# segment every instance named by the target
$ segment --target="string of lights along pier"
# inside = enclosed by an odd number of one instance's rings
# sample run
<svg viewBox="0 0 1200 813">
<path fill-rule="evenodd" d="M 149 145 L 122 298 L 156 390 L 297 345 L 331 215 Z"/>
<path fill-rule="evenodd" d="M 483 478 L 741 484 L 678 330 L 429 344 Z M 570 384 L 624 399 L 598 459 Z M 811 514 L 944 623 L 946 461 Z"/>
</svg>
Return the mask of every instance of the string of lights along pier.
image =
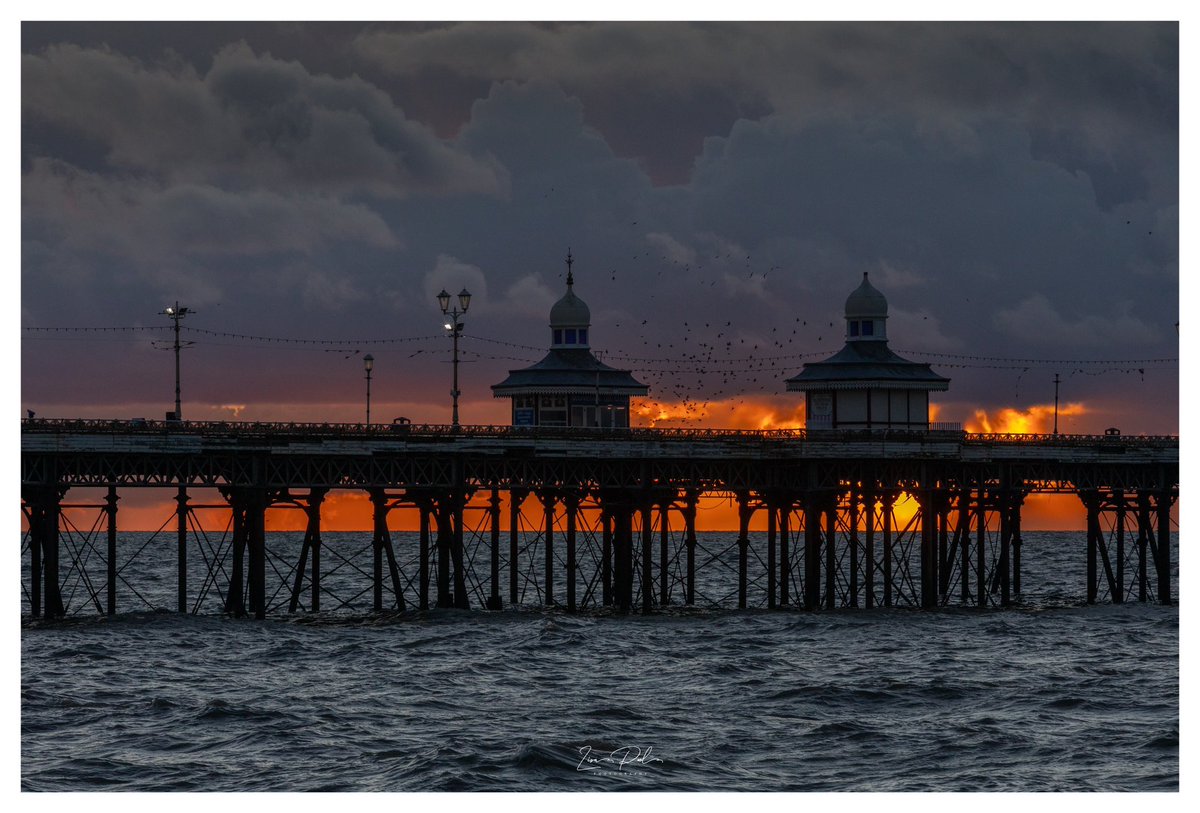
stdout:
<svg viewBox="0 0 1200 813">
<path fill-rule="evenodd" d="M 423 611 L 451 607 L 497 611 L 528 605 L 567 611 L 655 612 L 674 607 L 806 609 L 1012 605 L 1022 597 L 1022 507 L 1031 494 L 1074 494 L 1084 521 L 1078 552 L 1087 565 L 1078 598 L 1084 602 L 1172 601 L 1172 507 L 1179 497 L 1177 436 L 985 435 L 929 421 L 931 400 L 953 384 L 939 369 L 957 364 L 1026 369 L 1064 362 L 894 352 L 889 346 L 887 300 L 865 275 L 846 301 L 844 345 L 837 352 L 738 355 L 730 339 L 677 361 L 677 367 L 733 379 L 753 358 L 805 401 L 806 428 L 768 431 L 631 427 L 630 400 L 654 391 L 642 378 L 656 359 L 600 353 L 608 326 L 591 324 L 591 312 L 577 291 L 569 254 L 565 293 L 550 309 L 548 349 L 490 342 L 522 364 L 492 386 L 495 397 L 511 400 L 511 426 L 484 426 L 450 425 L 205 422 L 182 420 L 179 397 L 166 421 L 25 418 L 22 422 L 23 608 L 37 618 L 152 608 L 134 578 L 138 557 L 173 556 L 177 577 L 173 610 L 261 617 L 306 613 Z M 224 333 L 179 324 L 190 311 L 177 304 L 166 311 L 177 359 L 182 336 L 364 352 L 386 342 L 419 345 L 427 339 L 303 340 Z M 121 496 L 129 490 L 167 492 L 175 504 L 157 531 L 134 549 L 121 545 Z M 370 500 L 370 529 L 347 539 L 322 533 L 322 511 L 333 494 L 349 492 Z M 701 541 L 697 517 L 717 500 L 732 506 L 738 532 L 727 546 Z M 266 531 L 270 512 L 301 510 L 305 526 L 301 543 L 288 547 Z M 464 288 L 456 303 L 444 291 L 438 302 L 457 345 L 471 296 Z M 136 336 L 156 329 L 132 328 L 26 329 L 33 338 L 92 331 Z M 1170 365 L 1174 358 L 1078 363 L 1078 369 Z M 369 416 L 372 355 L 364 353 Z M 398 513 L 415 532 L 393 536 Z M 456 363 L 451 397 L 459 396 Z"/>
</svg>

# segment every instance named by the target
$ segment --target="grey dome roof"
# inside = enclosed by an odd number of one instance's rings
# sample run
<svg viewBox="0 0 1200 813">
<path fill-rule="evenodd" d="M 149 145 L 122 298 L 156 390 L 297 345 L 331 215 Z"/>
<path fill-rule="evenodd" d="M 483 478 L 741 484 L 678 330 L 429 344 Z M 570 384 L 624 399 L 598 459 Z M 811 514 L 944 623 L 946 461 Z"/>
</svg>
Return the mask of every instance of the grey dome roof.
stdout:
<svg viewBox="0 0 1200 813">
<path fill-rule="evenodd" d="M 868 276 L 864 271 L 862 284 L 847 298 L 845 305 L 845 315 L 846 319 L 887 318 L 887 298 L 869 283 Z"/>
<path fill-rule="evenodd" d="M 590 309 L 584 301 L 574 294 L 572 285 L 568 283 L 567 293 L 552 306 L 550 313 L 550 324 L 551 328 L 572 327 L 590 327 Z"/>
</svg>

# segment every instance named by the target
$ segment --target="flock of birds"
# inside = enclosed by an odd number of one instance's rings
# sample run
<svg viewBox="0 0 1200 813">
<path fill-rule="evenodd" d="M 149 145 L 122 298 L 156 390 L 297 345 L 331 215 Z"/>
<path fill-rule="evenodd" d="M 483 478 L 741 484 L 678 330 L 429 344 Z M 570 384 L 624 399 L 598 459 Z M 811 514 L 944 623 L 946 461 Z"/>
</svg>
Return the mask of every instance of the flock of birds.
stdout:
<svg viewBox="0 0 1200 813">
<path fill-rule="evenodd" d="M 771 310 L 762 283 L 783 265 L 756 266 L 753 255 L 727 249 L 713 254 L 710 262 L 689 261 L 649 251 L 632 254 L 630 267 L 619 272 L 612 267 L 604 274 L 609 284 L 626 284 L 631 275 L 633 287 L 646 288 L 646 301 L 654 301 L 662 293 L 661 282 L 665 273 L 671 286 L 705 290 L 724 284 L 728 293 L 749 289 L 763 297 L 763 302 L 742 318 L 690 318 L 676 322 L 680 307 L 688 306 L 677 301 L 653 318 L 614 320 L 610 325 L 593 325 L 592 334 L 599 346 L 592 351 L 608 365 L 632 370 L 637 379 L 650 387 L 653 400 L 673 402 L 683 412 L 672 419 L 695 422 L 709 415 L 711 402 L 727 402 L 730 412 L 745 404 L 747 393 L 783 393 L 785 379 L 799 372 L 805 362 L 833 355 L 842 345 L 841 321 L 812 322 L 796 315 L 790 324 L 765 327 L 765 312 Z M 607 352 L 603 347 L 624 344 L 625 350 Z M 576 275 L 577 286 L 581 275 L 586 287 L 589 274 Z M 838 301 L 831 309 L 841 309 Z"/>
</svg>

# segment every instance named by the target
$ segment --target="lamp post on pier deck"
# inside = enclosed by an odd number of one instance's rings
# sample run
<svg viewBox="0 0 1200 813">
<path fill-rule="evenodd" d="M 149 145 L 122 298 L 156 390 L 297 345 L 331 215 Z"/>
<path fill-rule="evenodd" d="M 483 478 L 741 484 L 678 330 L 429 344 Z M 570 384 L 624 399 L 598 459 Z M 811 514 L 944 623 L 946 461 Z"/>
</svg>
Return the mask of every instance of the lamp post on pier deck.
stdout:
<svg viewBox="0 0 1200 813">
<path fill-rule="evenodd" d="M 368 353 L 363 358 L 366 382 L 366 425 L 370 427 L 370 404 L 371 382 L 374 359 L 372 354 Z"/>
<path fill-rule="evenodd" d="M 174 337 L 175 377 L 175 403 L 174 420 L 182 421 L 180 386 L 180 351 L 181 347 L 180 336 L 180 321 L 194 311 L 186 307 L 181 307 L 177 301 L 174 306 L 169 306 L 161 313 L 168 316 L 173 322 Z"/>
<path fill-rule="evenodd" d="M 451 334 L 453 341 L 453 381 L 451 393 L 452 399 L 452 425 L 456 430 L 459 426 L 458 400 L 460 393 L 458 386 L 458 339 L 463 329 L 464 324 L 459 317 L 468 311 L 471 295 L 464 286 L 458 297 L 461 312 L 458 307 L 450 308 L 451 295 L 444 289 L 436 296 L 442 311 L 449 319 L 444 326 Z"/>
</svg>

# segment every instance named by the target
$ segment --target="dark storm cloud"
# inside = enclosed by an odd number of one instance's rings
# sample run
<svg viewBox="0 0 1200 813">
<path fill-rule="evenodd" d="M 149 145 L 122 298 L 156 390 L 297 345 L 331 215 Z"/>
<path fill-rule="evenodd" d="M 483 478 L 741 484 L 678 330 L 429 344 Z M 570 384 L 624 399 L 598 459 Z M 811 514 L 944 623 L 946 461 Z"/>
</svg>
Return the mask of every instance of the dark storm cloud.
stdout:
<svg viewBox="0 0 1200 813">
<path fill-rule="evenodd" d="M 233 188 L 270 184 L 273 188 L 329 194 L 364 193 L 382 197 L 414 193 L 502 193 L 504 177 L 493 164 L 464 157 L 418 122 L 409 121 L 384 92 L 357 78 L 340 79 L 310 74 L 303 65 L 254 54 L 244 44 L 234 44 L 219 50 L 205 76 L 183 62 L 147 66 L 111 51 L 62 45 L 24 56 L 22 68 L 23 114 L 108 144 L 108 162 L 115 168 L 147 172 L 171 181 L 203 181 Z"/>
<path fill-rule="evenodd" d="M 639 150 L 651 174 L 680 165 L 675 149 L 696 133 L 723 135 L 738 117 L 759 117 L 772 110 L 800 120 L 821 120 L 830 115 L 866 116 L 903 114 L 923 119 L 926 126 L 951 127 L 978 114 L 1002 115 L 1038 133 L 1043 157 L 1106 175 L 1122 175 L 1106 186 L 1117 203 L 1123 190 L 1137 184 L 1129 175 L 1152 173 L 1166 198 L 1174 195 L 1172 155 L 1161 173 L 1159 154 L 1172 145 L 1178 122 L 1178 30 L 1176 24 L 936 24 L 756 23 L 736 24 L 467 24 L 432 28 L 372 28 L 359 36 L 356 47 L 382 70 L 403 76 L 436 67 L 473 77 L 553 80 L 584 101 L 587 120 L 613 143 Z M 669 103 L 648 118 L 645 110 L 661 98 L 692 99 L 698 106 L 681 118 Z M 649 129 L 657 134 L 656 147 L 644 136 Z"/>
<path fill-rule="evenodd" d="M 207 326 L 249 333 L 325 337 L 423 335 L 439 329 L 431 292 L 467 285 L 476 293 L 468 334 L 542 346 L 546 341 L 545 309 L 561 293 L 565 247 L 575 251 L 577 289 L 592 307 L 596 346 L 671 363 L 701 340 L 730 355 L 834 350 L 842 344 L 841 305 L 865 270 L 890 298 L 892 346 L 919 350 L 1044 357 L 1174 356 L 1177 352 L 1178 219 L 1177 30 L 1174 25 L 463 25 L 336 27 L 326 54 L 313 28 L 247 27 L 247 41 L 202 26 L 195 42 L 83 47 L 44 36 L 24 57 L 23 307 L 26 324 L 146 322 L 167 298 L 195 297 Z M 192 396 L 212 402 L 328 401 L 331 381 L 357 382 L 357 356 L 275 355 L 269 376 L 242 349 L 199 344 Z M 383 393 L 440 402 L 446 370 L 435 352 L 374 348 Z M 946 369 L 962 402 L 1012 403 L 1012 382 L 1001 374 Z M 94 390 L 108 359 L 50 382 L 26 377 L 31 398 Z M 462 384 L 467 399 L 482 398 L 518 359 L 475 357 Z M 791 370 L 737 383 L 747 391 L 779 392 Z M 51 346 L 30 344 L 26 370 L 63 362 Z M 501 356 L 532 352 L 475 346 Z M 267 54 L 263 38 L 288 47 Z"/>
</svg>

